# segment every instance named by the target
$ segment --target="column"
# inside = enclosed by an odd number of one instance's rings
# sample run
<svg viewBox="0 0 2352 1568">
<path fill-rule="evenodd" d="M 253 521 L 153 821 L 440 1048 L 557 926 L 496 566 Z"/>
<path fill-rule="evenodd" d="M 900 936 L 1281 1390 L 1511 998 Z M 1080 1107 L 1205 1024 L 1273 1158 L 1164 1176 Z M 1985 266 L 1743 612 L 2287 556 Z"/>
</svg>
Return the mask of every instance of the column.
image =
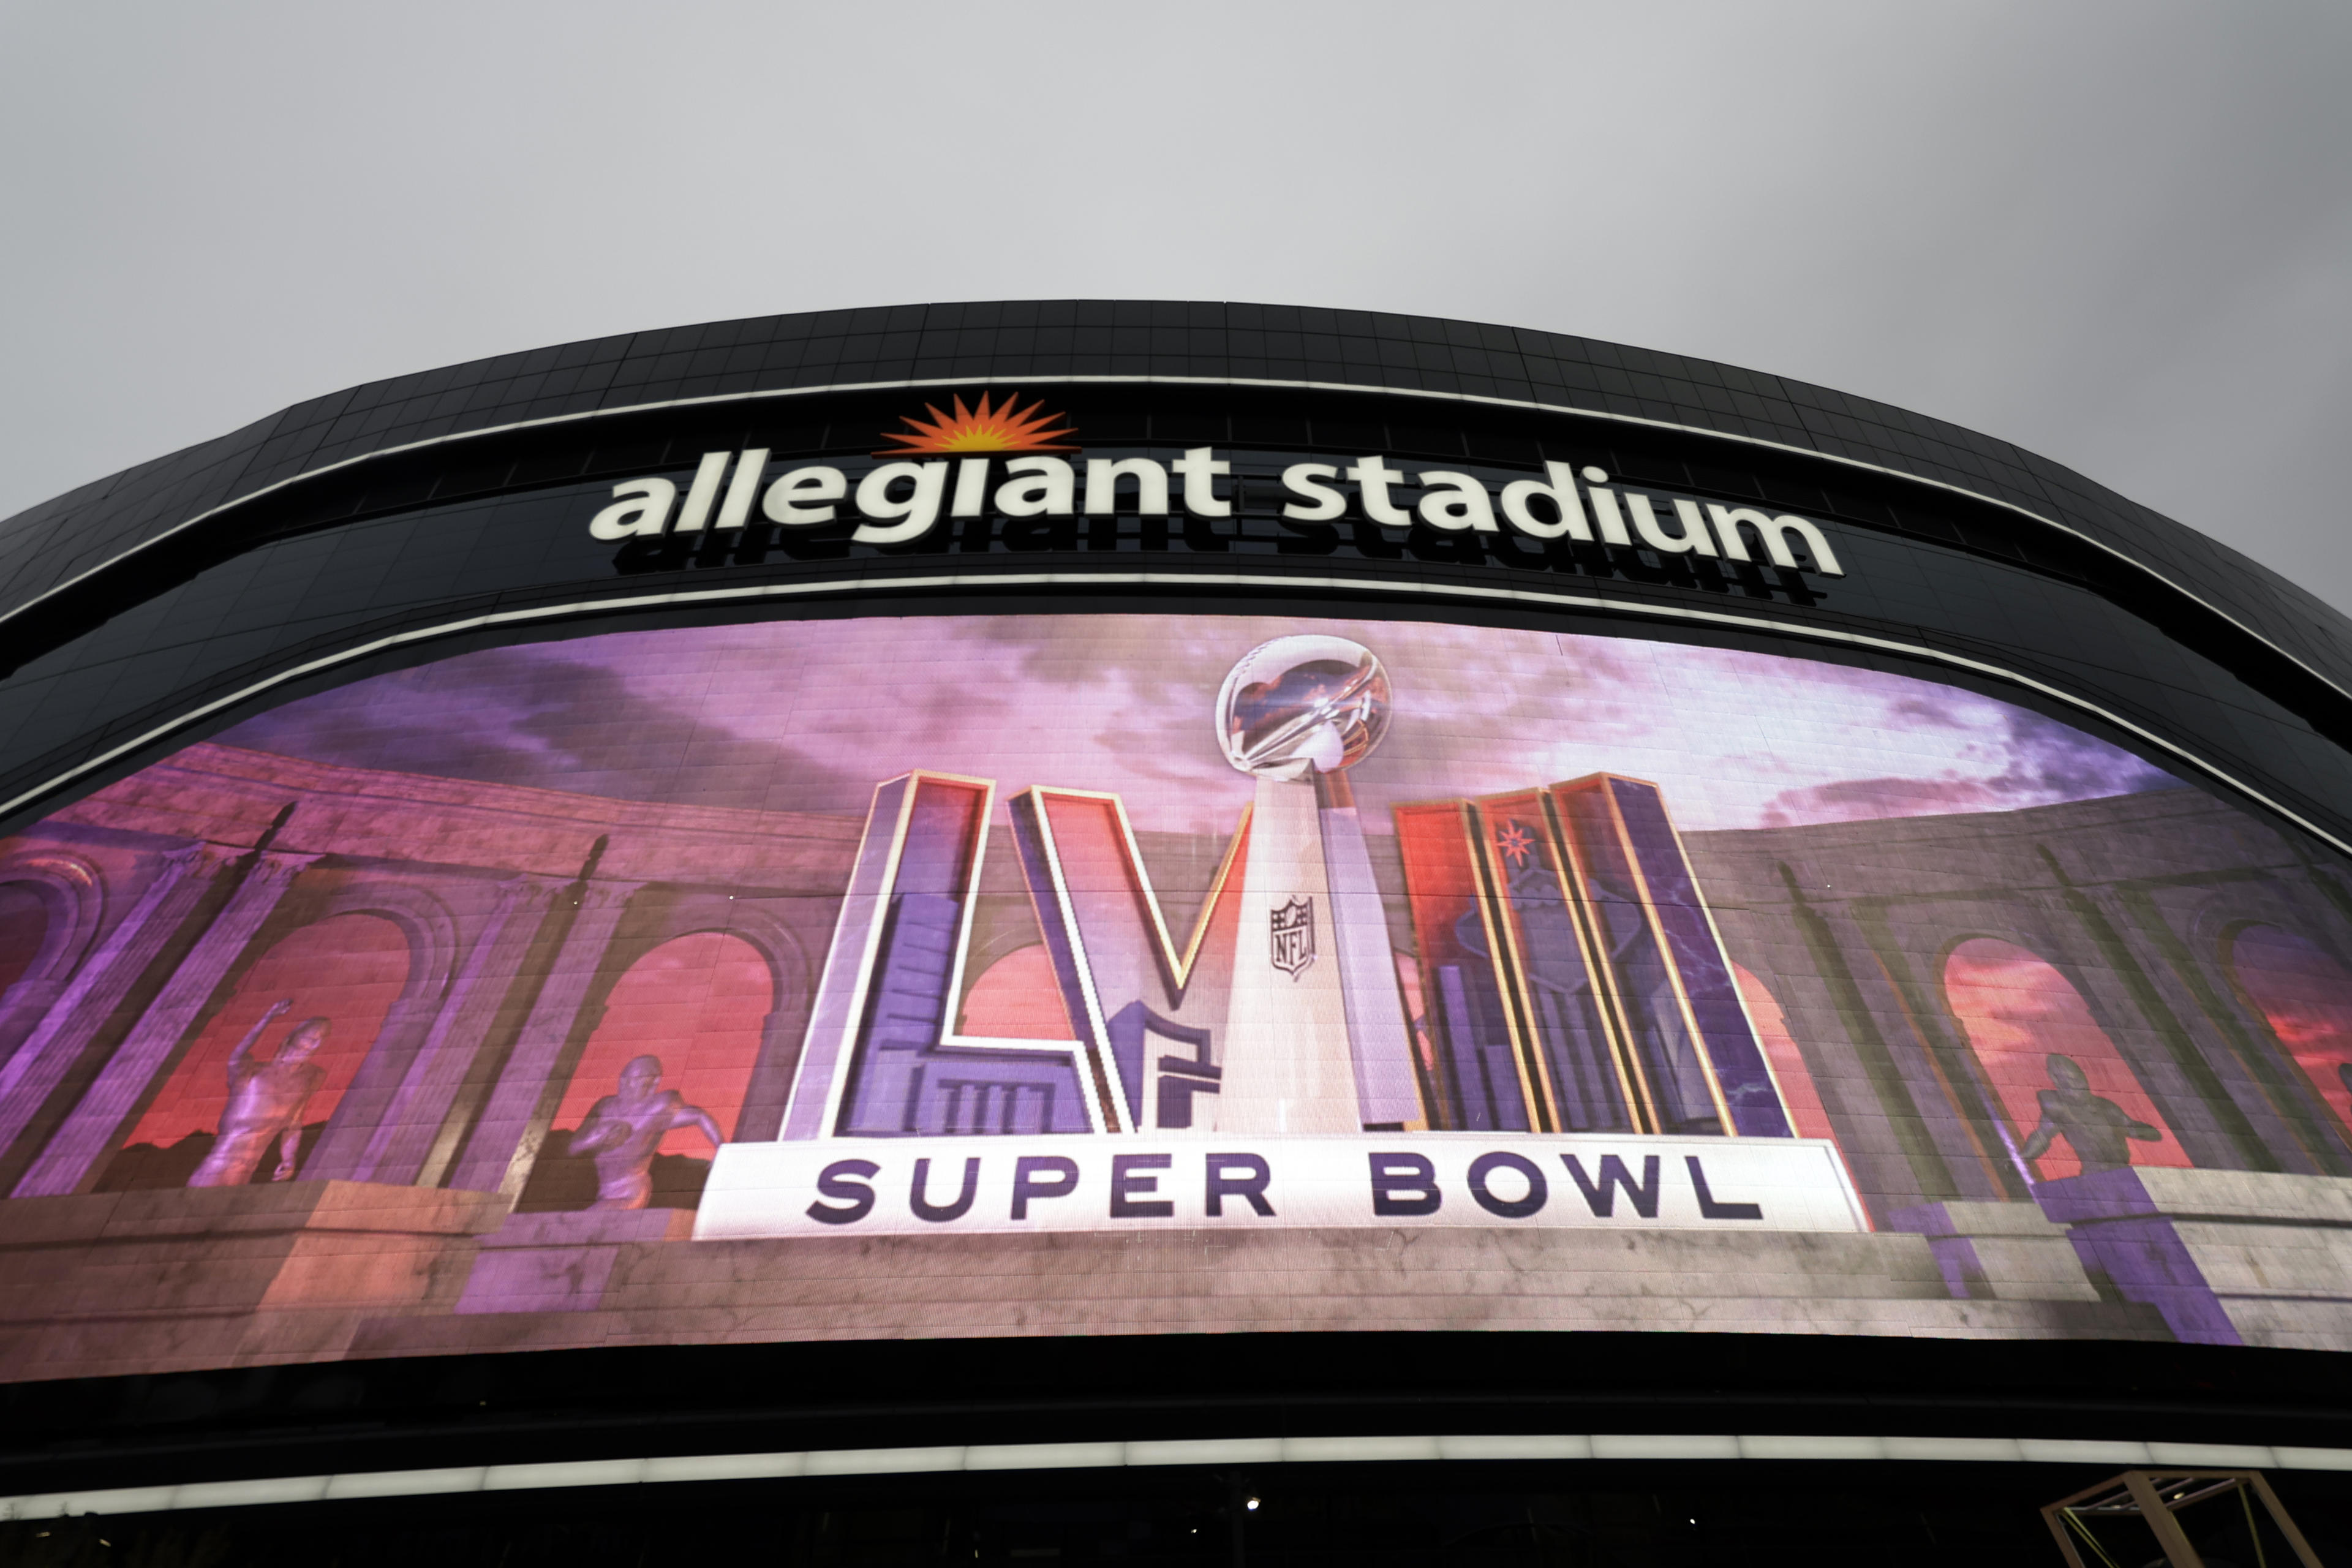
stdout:
<svg viewBox="0 0 2352 1568">
<path fill-rule="evenodd" d="M 1974 1053 L 1942 1003 L 1940 976 L 1916 973 L 1913 957 L 1932 958 L 1937 938 L 1894 927 L 1906 907 L 1893 899 L 1865 898 L 1817 908 L 1838 946 L 1857 960 L 1850 969 L 1918 1117 L 1917 1137 L 1935 1152 L 1949 1185 L 1944 1191 L 1924 1190 L 1919 1200 L 2021 1201 L 2027 1179 L 1986 1088 Z M 1926 931 L 1943 932 L 1949 923 L 1939 918 Z"/>
<path fill-rule="evenodd" d="M 33 1030 L 0 1068 L 0 1151 L 6 1151 L 26 1129 L 164 946 L 209 890 L 221 870 L 246 852 L 235 847 L 202 842 L 170 851 L 132 907 L 79 968 Z"/>
<path fill-rule="evenodd" d="M 1806 955 L 1778 972 L 1780 999 L 1794 1034 L 1817 1045 L 1842 1042 L 1856 1071 L 1816 1072 L 1816 1081 L 1839 1131 L 1839 1144 L 1874 1212 L 1965 1196 L 1930 1131 L 1889 1038 L 1889 1030 L 1908 1028 L 1898 1009 L 1886 1017 L 1885 976 L 1866 942 L 1833 901 L 1818 908 L 1807 899 L 1803 887 L 1822 885 L 1822 876 L 1808 868 L 1803 878 L 1787 862 L 1776 866 L 1788 901 L 1782 910 L 1760 899 L 1754 905 L 1775 922 L 1785 919 Z M 1874 975 L 1878 990 L 1865 993 L 1864 975 Z"/>
<path fill-rule="evenodd" d="M 23 879 L 61 897 L 68 907 L 60 910 L 52 906 L 44 948 L 74 948 L 71 953 L 58 952 L 38 974 L 28 967 L 13 984 L 0 988 L 0 1062 L 5 1062 L 63 993 L 104 922 L 103 884 L 96 868 L 78 857 L 37 853 L 9 858 L 0 868 L 0 882 Z"/>
<path fill-rule="evenodd" d="M 351 1130 L 365 1141 L 349 1179 L 404 1184 L 415 1182 L 494 1018 L 497 1006 L 521 969 L 541 915 L 562 883 L 543 878 L 525 877 L 504 881 L 497 888 L 495 906 L 455 978 L 426 1037 L 391 1097 L 369 1127 Z"/>
<path fill-rule="evenodd" d="M 215 916 L 15 1189 L 15 1196 L 53 1195 L 79 1192 L 107 1155 L 194 1024 L 213 997 L 231 966 L 272 912 L 295 877 L 320 858 L 318 854 L 262 851 L 227 901 Z"/>
<path fill-rule="evenodd" d="M 2062 887 L 2063 909 L 2090 940 L 2092 963 L 2075 959 L 2072 976 L 2095 1010 L 2116 1020 L 2110 1037 L 2147 1086 L 2158 1110 L 2198 1167 L 2273 1170 L 2310 1151 L 2327 1151 L 2318 1158 L 2341 1163 L 2340 1147 L 2326 1116 L 2313 1117 L 2309 1093 L 2297 1079 L 2270 1072 L 2260 1052 L 2233 1050 L 2217 1021 L 2230 1015 L 2199 970 L 2189 945 L 2165 926 L 2163 913 L 2144 898 L 2131 898 L 2115 885 L 2067 882 Z M 2330 1173 L 2325 1164 L 2306 1164 L 2310 1173 Z"/>
<path fill-rule="evenodd" d="M 631 897 L 644 883 L 591 883 L 581 895 L 573 921 L 478 1123 L 466 1145 L 447 1184 L 455 1188 L 520 1194 L 561 1100 L 575 1026 Z"/>
</svg>

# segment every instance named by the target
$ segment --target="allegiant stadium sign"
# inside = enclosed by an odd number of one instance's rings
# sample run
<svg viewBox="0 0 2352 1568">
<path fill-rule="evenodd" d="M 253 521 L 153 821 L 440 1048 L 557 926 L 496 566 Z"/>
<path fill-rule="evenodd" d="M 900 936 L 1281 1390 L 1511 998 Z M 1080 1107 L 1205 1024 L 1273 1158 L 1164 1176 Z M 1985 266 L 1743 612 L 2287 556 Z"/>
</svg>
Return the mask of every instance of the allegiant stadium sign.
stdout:
<svg viewBox="0 0 2352 1568">
<path fill-rule="evenodd" d="M 861 476 L 827 462 L 773 468 L 768 448 L 706 452 L 687 486 L 659 476 L 623 480 L 588 525 L 594 539 L 617 542 L 746 530 L 756 517 L 791 531 L 854 525 L 852 542 L 877 546 L 915 544 L 950 519 L 1111 517 L 1119 514 L 1216 520 L 1234 517 L 1233 463 L 1212 446 L 1192 447 L 1167 463 L 1148 457 L 1091 458 L 1057 439 L 1076 434 L 1011 398 L 994 408 L 984 395 L 974 409 L 955 399 L 952 412 L 914 420 Z M 1822 524 L 1801 516 L 1625 488 L 1601 468 L 1548 460 L 1541 475 L 1499 483 L 1454 469 L 1402 469 L 1380 453 L 1335 461 L 1295 461 L 1279 472 L 1281 520 L 1311 526 L 1357 518 L 1387 530 L 1424 527 L 1447 533 L 1514 533 L 1535 541 L 1560 540 L 1843 576 L 1845 572 Z"/>
</svg>

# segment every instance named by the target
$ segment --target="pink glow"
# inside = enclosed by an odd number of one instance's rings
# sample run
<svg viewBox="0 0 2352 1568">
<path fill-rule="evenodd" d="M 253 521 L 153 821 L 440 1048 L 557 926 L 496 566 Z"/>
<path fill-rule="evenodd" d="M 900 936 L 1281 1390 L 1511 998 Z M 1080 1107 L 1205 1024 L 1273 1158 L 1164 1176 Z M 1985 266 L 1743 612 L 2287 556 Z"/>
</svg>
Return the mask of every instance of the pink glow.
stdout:
<svg viewBox="0 0 2352 1568">
<path fill-rule="evenodd" d="M 330 1118 L 407 983 L 411 961 L 407 939 L 395 924 L 380 917 L 353 912 L 299 929 L 274 945 L 247 972 L 226 1005 L 211 1019 L 125 1142 L 167 1146 L 195 1131 L 215 1131 L 227 1100 L 227 1065 L 234 1047 L 275 1001 L 291 997 L 293 1006 L 263 1035 L 255 1055 L 268 1058 L 295 1025 L 310 1016 L 327 1016 L 333 1026 L 328 1041 L 312 1058 L 325 1070 L 325 1080 L 302 1111 L 305 1125 Z"/>
<path fill-rule="evenodd" d="M 748 942 L 726 933 L 703 931 L 671 940 L 638 960 L 616 982 L 553 1120 L 555 1127 L 576 1130 L 596 1100 L 615 1091 L 622 1067 L 639 1055 L 654 1055 L 663 1062 L 663 1085 L 704 1109 L 731 1136 L 759 1050 L 762 1023 L 774 1003 L 767 962 Z M 665 1136 L 659 1152 L 709 1159 L 714 1151 L 699 1131 L 682 1128 Z"/>
<path fill-rule="evenodd" d="M 2243 997 L 2264 1019 L 2330 1108 L 2352 1123 L 2352 1094 L 2338 1068 L 2352 1063 L 2352 973 L 2305 940 L 2272 926 L 2256 924 L 2239 932 L 2230 943 L 2229 966 Z"/>
<path fill-rule="evenodd" d="M 2160 1141 L 2129 1144 L 2134 1165 L 2188 1167 L 2191 1162 L 2158 1113 L 2150 1099 L 2073 984 L 2055 967 L 2020 946 L 1986 937 L 1963 942 L 1949 954 L 1945 966 L 1946 995 L 2006 1113 L 2012 1139 L 2021 1144 L 2042 1118 L 2038 1094 L 2053 1086 L 2045 1058 L 2053 1052 L 2070 1056 L 2084 1070 L 2092 1092 L 2114 1102 L 2133 1118 L 2158 1128 Z M 2082 1166 L 2063 1137 L 2034 1165 L 2040 1181 L 2078 1174 Z"/>
<path fill-rule="evenodd" d="M 1019 949 L 991 964 L 968 991 L 958 1033 L 981 1038 L 1067 1039 L 1075 1038 L 1045 947 L 1040 944 Z"/>
<path fill-rule="evenodd" d="M 1733 964 L 1735 981 L 1758 1033 L 1782 1100 L 1800 1138 L 1833 1140 L 1834 1134 L 1818 1091 L 1778 1002 L 1765 984 L 1744 966 Z"/>
<path fill-rule="evenodd" d="M 31 964 L 47 936 L 49 921 L 45 906 L 29 885 L 0 883 L 0 994 L 16 983 Z"/>
</svg>

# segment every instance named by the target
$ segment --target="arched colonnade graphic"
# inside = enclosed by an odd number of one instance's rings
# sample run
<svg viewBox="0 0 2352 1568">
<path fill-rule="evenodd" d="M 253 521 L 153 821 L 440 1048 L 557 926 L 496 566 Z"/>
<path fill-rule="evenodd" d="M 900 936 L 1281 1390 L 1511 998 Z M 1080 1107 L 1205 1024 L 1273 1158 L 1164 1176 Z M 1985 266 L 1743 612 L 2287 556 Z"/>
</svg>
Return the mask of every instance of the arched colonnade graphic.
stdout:
<svg viewBox="0 0 2352 1568">
<path fill-rule="evenodd" d="M 2263 1021 L 2312 1083 L 2313 1089 L 2347 1124 L 2352 1124 L 2352 967 L 2290 929 L 2251 920 L 2228 929 L 2223 941 L 2224 962 L 2242 1004 Z"/>
<path fill-rule="evenodd" d="M 273 953 L 365 929 L 375 990 L 395 949 L 403 963 L 379 1018 L 355 1004 L 300 1175 L 521 1196 L 625 975 L 668 942 L 722 932 L 763 967 L 768 988 L 725 1093 L 732 1139 L 774 1137 L 859 826 L 841 817 L 644 804 L 341 767 L 205 744 L 93 796 L 0 849 L 1 911 L 32 940 L 0 1004 L 0 1181 L 14 1196 L 94 1190 L 126 1146 L 173 1136 L 173 1107 L 193 1093 L 268 997 Z M 2023 1159 L 2053 1027 L 2092 1057 L 2090 1089 L 2161 1132 L 2132 1153 L 2211 1169 L 2352 1174 L 2340 1064 L 2351 1061 L 2351 899 L 2331 867 L 2213 796 L 2174 790 L 2011 812 L 1687 835 L 1692 858 L 1805 1129 L 1833 1135 L 1875 1214 L 1949 1199 L 2020 1202 L 2073 1166 L 2069 1144 Z M 1985 953 L 2030 965 L 2064 1011 L 2011 1017 L 2008 1044 L 1988 1043 Z M 1008 890 L 975 933 L 974 983 L 1032 943 Z"/>
<path fill-rule="evenodd" d="M 299 1177 L 520 1194 L 615 989 L 641 958 L 697 933 L 719 933 L 757 972 L 761 994 L 743 1049 L 700 1074 L 700 1093 L 729 1101 L 731 1132 L 772 1136 L 805 1024 L 813 959 L 829 937 L 857 825 L 796 814 L 667 806 L 321 764 L 205 743 L 68 809 L 0 847 L 0 913 L 16 974 L 0 996 L 0 1191 L 32 1197 L 184 1182 L 220 1113 L 232 1051 L 276 1002 L 290 1004 L 253 1039 L 252 1057 L 267 1061 L 306 1016 L 331 1021 L 320 1080 L 306 1104 Z"/>
<path fill-rule="evenodd" d="M 2135 1074 L 2077 988 L 2057 967 L 2022 945 L 1979 935 L 1958 942 L 1948 950 L 1940 973 L 1945 1008 L 1956 1022 L 1985 1087 L 2005 1153 L 2028 1183 L 2063 1178 L 2120 1163 L 2184 1167 L 2191 1163 Z"/>
<path fill-rule="evenodd" d="M 1837 1141 L 1874 1207 L 1907 1192 L 1917 1201 L 2029 1201 L 2036 1185 L 2080 1169 L 2067 1140 L 2032 1160 L 2020 1152 L 2042 1114 L 2053 1052 L 2081 1060 L 2091 1089 L 2159 1134 L 2128 1140 L 2133 1163 L 2322 1175 L 2352 1175 L 2352 1136 L 2321 1058 L 2350 1061 L 2352 898 L 2336 868 L 2215 798 L 2186 788 L 2010 812 L 1687 835 L 1691 855 L 1734 954 L 1770 995 L 1801 1049 Z M 2264 952 L 2292 954 L 2249 972 L 2243 933 L 2281 932 Z"/>
</svg>

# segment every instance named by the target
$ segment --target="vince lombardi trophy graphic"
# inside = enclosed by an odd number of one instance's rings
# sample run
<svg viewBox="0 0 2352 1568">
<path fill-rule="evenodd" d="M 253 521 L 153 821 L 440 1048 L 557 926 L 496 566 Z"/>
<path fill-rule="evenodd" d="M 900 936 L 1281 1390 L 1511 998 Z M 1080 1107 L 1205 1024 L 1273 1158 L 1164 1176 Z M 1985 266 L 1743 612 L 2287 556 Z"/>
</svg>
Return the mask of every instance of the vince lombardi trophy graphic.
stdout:
<svg viewBox="0 0 2352 1568">
<path fill-rule="evenodd" d="M 1375 655 L 1359 644 L 1336 637 L 1296 634 L 1261 644 L 1233 667 L 1219 696 L 1215 722 L 1227 760 L 1257 781 L 1241 889 L 1238 938 L 1216 1115 L 1218 1131 L 1255 1133 L 1353 1133 L 1372 1127 L 1412 1128 L 1423 1122 L 1382 907 L 1345 770 L 1368 757 L 1386 733 L 1391 716 L 1389 679 Z"/>
</svg>

